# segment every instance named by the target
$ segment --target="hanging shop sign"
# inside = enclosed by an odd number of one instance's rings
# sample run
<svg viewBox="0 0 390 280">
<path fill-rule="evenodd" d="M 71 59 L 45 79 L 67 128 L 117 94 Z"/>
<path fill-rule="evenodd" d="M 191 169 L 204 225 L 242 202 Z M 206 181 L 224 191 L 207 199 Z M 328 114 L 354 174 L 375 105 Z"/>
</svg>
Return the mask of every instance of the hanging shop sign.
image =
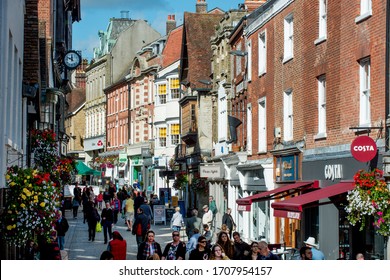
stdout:
<svg viewBox="0 0 390 280">
<path fill-rule="evenodd" d="M 357 160 L 361 162 L 367 162 L 371 160 L 376 156 L 377 152 L 377 146 L 375 142 L 371 137 L 367 136 L 360 136 L 356 138 L 352 141 L 351 148 L 351 153 L 353 157 Z"/>
</svg>

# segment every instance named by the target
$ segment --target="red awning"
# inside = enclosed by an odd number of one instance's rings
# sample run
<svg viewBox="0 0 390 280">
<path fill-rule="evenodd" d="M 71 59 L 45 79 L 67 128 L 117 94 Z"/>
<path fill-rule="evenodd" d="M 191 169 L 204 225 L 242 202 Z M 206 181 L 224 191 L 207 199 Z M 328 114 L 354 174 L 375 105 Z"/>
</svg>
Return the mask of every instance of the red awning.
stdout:
<svg viewBox="0 0 390 280">
<path fill-rule="evenodd" d="M 236 200 L 238 207 L 238 211 L 251 211 L 251 204 L 254 202 L 269 200 L 274 199 L 279 199 L 291 194 L 299 192 L 303 190 L 312 189 L 319 189 L 318 181 L 300 181 L 295 183 L 283 186 L 275 189 L 239 199 Z"/>
<path fill-rule="evenodd" d="M 305 207 L 309 204 L 317 201 L 323 199 L 328 198 L 345 193 L 353 189 L 355 185 L 353 181 L 346 181 L 333 185 L 311 192 L 288 199 L 272 203 L 271 206 L 274 210 L 274 217 L 280 217 L 296 219 L 301 219 L 301 213 Z"/>
</svg>

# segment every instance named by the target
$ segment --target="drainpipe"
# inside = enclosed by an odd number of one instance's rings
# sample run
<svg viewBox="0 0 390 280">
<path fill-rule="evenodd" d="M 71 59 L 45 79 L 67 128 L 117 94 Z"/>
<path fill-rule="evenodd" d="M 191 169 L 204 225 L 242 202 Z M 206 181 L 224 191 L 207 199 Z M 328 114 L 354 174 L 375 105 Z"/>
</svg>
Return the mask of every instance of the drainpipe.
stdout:
<svg viewBox="0 0 390 280">
<path fill-rule="evenodd" d="M 390 121 L 390 78 L 390 64 L 389 66 L 390 60 L 390 0 L 387 0 L 386 7 L 386 42 L 385 65 L 385 73 L 386 77 L 385 84 L 385 113 L 386 117 L 385 126 L 385 153 L 383 157 L 383 165 L 385 178 L 389 189 L 390 189 L 390 177 L 386 166 L 389 165 L 384 163 L 389 163 L 390 152 L 389 151 Z M 385 237 L 384 258 L 388 260 L 390 259 L 390 246 L 389 237 Z"/>
</svg>

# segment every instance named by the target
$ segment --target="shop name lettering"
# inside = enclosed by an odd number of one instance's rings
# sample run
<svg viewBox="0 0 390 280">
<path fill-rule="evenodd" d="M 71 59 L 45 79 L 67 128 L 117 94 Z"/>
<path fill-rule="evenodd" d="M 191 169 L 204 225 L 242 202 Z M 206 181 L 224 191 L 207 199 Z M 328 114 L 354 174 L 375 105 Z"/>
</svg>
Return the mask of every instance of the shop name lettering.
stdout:
<svg viewBox="0 0 390 280">
<path fill-rule="evenodd" d="M 325 165 L 324 173 L 325 175 L 325 179 L 334 181 L 336 179 L 342 179 L 343 177 L 343 168 L 341 164 L 335 164 L 333 165 Z"/>
<path fill-rule="evenodd" d="M 368 145 L 364 146 L 354 146 L 353 149 L 354 151 L 361 152 L 366 152 L 377 151 L 373 148 L 375 147 L 371 145 Z"/>
<path fill-rule="evenodd" d="M 219 174 L 219 171 L 214 169 L 215 170 L 211 169 L 207 170 L 208 169 L 203 169 L 202 172 L 202 174 L 209 175 L 209 174 L 213 175 L 215 174 Z"/>
<path fill-rule="evenodd" d="M 300 219 L 300 213 L 294 212 L 287 212 L 287 218 L 296 219 Z"/>
</svg>

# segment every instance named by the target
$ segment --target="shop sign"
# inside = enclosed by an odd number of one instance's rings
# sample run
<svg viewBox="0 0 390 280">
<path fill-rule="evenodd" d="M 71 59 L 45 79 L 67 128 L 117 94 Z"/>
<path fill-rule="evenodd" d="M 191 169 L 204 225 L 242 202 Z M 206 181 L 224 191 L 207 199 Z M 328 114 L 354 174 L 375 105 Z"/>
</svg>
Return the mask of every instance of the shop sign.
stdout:
<svg viewBox="0 0 390 280">
<path fill-rule="evenodd" d="M 119 154 L 119 163 L 127 163 L 127 154 Z"/>
<path fill-rule="evenodd" d="M 340 164 L 333 164 L 331 165 L 325 165 L 324 173 L 325 177 L 326 180 L 330 180 L 333 181 L 336 179 L 343 179 L 343 166 Z"/>
<path fill-rule="evenodd" d="M 206 166 L 200 166 L 200 177 L 203 178 L 221 178 L 225 177 L 222 175 L 221 169 L 221 165 L 217 165 L 213 166 L 208 165 Z"/>
<path fill-rule="evenodd" d="M 353 157 L 357 160 L 361 162 L 367 162 L 371 160 L 376 156 L 377 152 L 377 147 L 375 142 L 371 137 L 367 136 L 360 136 L 356 138 L 355 138 L 351 145 L 351 153 Z"/>
<path fill-rule="evenodd" d="M 298 180 L 298 166 L 299 160 L 298 155 L 293 155 L 291 156 L 282 156 L 277 158 L 276 163 L 276 168 L 275 172 L 277 182 L 285 182 L 294 181 Z"/>
<path fill-rule="evenodd" d="M 237 208 L 238 211 L 251 211 L 251 206 L 250 204 L 248 205 L 238 205 Z"/>
</svg>

